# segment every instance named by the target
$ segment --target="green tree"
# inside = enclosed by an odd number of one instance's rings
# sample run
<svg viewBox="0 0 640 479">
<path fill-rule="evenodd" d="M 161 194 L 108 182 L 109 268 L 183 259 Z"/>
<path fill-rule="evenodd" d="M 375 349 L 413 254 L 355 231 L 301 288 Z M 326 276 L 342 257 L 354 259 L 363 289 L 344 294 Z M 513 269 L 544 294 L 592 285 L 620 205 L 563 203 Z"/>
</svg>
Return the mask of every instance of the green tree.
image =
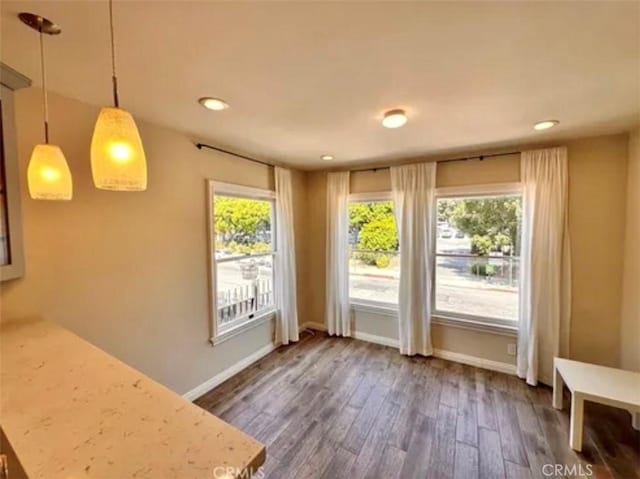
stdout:
<svg viewBox="0 0 640 479">
<path fill-rule="evenodd" d="M 379 218 L 364 225 L 361 230 L 357 249 L 375 251 L 396 251 L 398 248 L 398 241 L 396 228 L 394 218 L 390 216 Z"/>
<path fill-rule="evenodd" d="M 499 250 L 508 251 L 513 254 L 519 252 L 519 240 L 518 236 L 521 213 L 521 199 L 513 197 L 509 198 L 446 200 L 451 203 L 446 207 L 450 212 L 448 221 L 460 230 L 472 238 L 472 253 L 487 254 L 493 250 Z"/>
<path fill-rule="evenodd" d="M 392 201 L 379 201 L 377 202 L 354 202 L 349 205 L 349 215 L 350 229 L 353 231 L 359 232 L 364 225 L 378 219 L 387 218 L 393 218 L 393 205 Z"/>
<path fill-rule="evenodd" d="M 360 231 L 357 247 L 358 249 L 367 251 L 358 254 L 358 258 L 366 264 L 375 265 L 381 268 L 387 268 L 390 262 L 390 258 L 387 251 L 398 251 L 398 239 L 395 221 L 392 215 L 386 215 L 378 218 L 364 225 Z"/>
<path fill-rule="evenodd" d="M 487 255 L 491 252 L 494 247 L 494 245 L 490 237 L 486 235 L 479 235 L 477 234 L 472 236 L 472 248 L 474 253 L 482 255 Z"/>
<path fill-rule="evenodd" d="M 440 199 L 437 204 L 438 221 L 442 221 L 450 223 L 453 212 L 456 204 L 458 200 Z"/>
<path fill-rule="evenodd" d="M 392 201 L 377 201 L 373 202 L 357 202 L 349 204 L 349 232 L 358 236 L 357 249 L 370 251 L 356 254 L 356 258 L 370 265 L 375 265 L 381 268 L 387 268 L 390 262 L 390 258 L 386 251 L 398 251 L 398 241 Z"/>
<path fill-rule="evenodd" d="M 214 200 L 214 223 L 216 233 L 220 235 L 227 241 L 234 241 L 246 243 L 248 239 L 261 231 L 268 231 L 270 228 L 271 216 L 271 207 L 269 202 L 251 199 L 216 196 Z"/>
</svg>

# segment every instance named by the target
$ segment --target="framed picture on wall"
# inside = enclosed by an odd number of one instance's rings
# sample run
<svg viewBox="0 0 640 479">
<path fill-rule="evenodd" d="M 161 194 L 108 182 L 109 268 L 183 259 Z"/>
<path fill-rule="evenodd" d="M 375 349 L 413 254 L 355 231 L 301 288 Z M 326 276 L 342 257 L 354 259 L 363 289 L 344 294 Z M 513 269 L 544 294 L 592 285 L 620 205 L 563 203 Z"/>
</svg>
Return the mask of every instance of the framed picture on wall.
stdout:
<svg viewBox="0 0 640 479">
<path fill-rule="evenodd" d="M 31 85 L 26 77 L 0 62 L 0 282 L 21 277 L 24 273 L 24 259 L 23 254 L 21 204 L 16 141 L 14 106 L 14 90 Z"/>
</svg>

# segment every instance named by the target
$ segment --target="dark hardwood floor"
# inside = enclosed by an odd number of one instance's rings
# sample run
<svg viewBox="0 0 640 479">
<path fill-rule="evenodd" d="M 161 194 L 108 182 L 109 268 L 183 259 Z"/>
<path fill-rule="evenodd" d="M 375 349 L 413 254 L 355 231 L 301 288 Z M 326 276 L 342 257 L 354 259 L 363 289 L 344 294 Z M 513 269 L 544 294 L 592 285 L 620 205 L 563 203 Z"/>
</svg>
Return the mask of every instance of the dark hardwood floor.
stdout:
<svg viewBox="0 0 640 479">
<path fill-rule="evenodd" d="M 585 406 L 585 433 L 583 453 L 574 453 L 568 446 L 568 400 L 562 412 L 551 408 L 551 389 L 544 387 L 532 388 L 514 377 L 439 359 L 401 356 L 397 350 L 352 339 L 331 338 L 318 333 L 314 336 L 307 334 L 296 345 L 280 348 L 196 401 L 201 406 L 266 444 L 267 448 L 266 477 L 275 479 L 292 478 L 403 478 L 510 478 L 519 479 L 555 477 L 640 478 L 640 434 L 632 429 L 628 412 L 589 403 Z M 561 464 L 562 470 L 549 469 L 545 464 Z"/>
</svg>

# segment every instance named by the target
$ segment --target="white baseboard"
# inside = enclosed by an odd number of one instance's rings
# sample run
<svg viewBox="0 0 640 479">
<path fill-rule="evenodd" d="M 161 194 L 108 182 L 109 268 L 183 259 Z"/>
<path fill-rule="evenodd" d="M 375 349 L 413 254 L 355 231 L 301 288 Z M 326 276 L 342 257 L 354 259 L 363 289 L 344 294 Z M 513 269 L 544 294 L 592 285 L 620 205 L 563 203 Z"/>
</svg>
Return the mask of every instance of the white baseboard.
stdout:
<svg viewBox="0 0 640 479">
<path fill-rule="evenodd" d="M 391 347 L 399 349 L 399 340 L 382 336 L 374 335 L 357 331 L 354 334 L 354 338 L 360 340 L 373 343 Z"/>
<path fill-rule="evenodd" d="M 501 362 L 450 351 L 438 349 L 434 349 L 433 356 L 438 358 L 456 362 L 480 368 L 499 372 L 511 375 L 516 375 L 516 366 L 512 364 Z M 395 348 L 399 348 L 399 340 L 391 338 L 355 331 L 354 338 L 360 340 Z M 326 327 L 323 323 L 308 322 L 301 325 L 301 329 L 307 328 L 319 331 L 326 331 Z"/>
<path fill-rule="evenodd" d="M 499 372 L 516 376 L 516 365 L 487 359 L 455 352 L 437 349 L 434 349 L 434 357 L 456 362 L 480 368 Z"/>
<path fill-rule="evenodd" d="M 192 401 L 203 395 L 216 387 L 228 379 L 237 374 L 251 365 L 273 351 L 279 346 L 275 343 L 267 345 L 226 369 L 181 396 L 190 401 Z"/>
</svg>

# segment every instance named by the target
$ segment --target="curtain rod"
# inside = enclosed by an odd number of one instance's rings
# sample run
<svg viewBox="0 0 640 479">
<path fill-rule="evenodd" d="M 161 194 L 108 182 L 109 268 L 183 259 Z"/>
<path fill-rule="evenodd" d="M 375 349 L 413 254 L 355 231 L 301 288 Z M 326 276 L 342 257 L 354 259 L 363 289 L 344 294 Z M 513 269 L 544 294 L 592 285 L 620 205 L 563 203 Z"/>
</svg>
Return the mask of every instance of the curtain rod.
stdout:
<svg viewBox="0 0 640 479">
<path fill-rule="evenodd" d="M 522 152 L 520 151 L 511 151 L 513 152 L 498 153 L 492 154 L 478 155 L 465 157 L 445 159 L 441 160 L 436 160 L 435 163 L 457 162 L 475 160 L 483 161 L 484 159 L 519 154 Z M 381 166 L 377 167 L 372 167 L 357 169 L 352 169 L 348 171 L 352 172 L 371 171 L 376 171 L 390 169 L 392 166 Z"/>
<path fill-rule="evenodd" d="M 201 150 L 204 148 L 209 149 L 231 155 L 243 159 L 257 163 L 266 166 L 273 167 L 276 165 L 259 160 L 255 158 L 218 147 L 204 143 L 195 143 L 196 147 Z M 483 161 L 484 159 L 518 154 L 522 151 L 513 151 L 511 152 L 488 154 L 438 160 L 435 163 L 456 162 L 475 160 Z M 380 166 L 378 167 L 372 167 L 348 170 L 352 172 L 374 171 L 390 169 L 390 166 Z"/>
<path fill-rule="evenodd" d="M 267 166 L 274 167 L 275 165 L 262 161 L 252 157 L 241 154 L 228 150 L 218 147 L 204 143 L 196 143 L 195 145 L 200 151 L 204 148 L 209 149 L 227 154 L 263 165 Z"/>
</svg>

